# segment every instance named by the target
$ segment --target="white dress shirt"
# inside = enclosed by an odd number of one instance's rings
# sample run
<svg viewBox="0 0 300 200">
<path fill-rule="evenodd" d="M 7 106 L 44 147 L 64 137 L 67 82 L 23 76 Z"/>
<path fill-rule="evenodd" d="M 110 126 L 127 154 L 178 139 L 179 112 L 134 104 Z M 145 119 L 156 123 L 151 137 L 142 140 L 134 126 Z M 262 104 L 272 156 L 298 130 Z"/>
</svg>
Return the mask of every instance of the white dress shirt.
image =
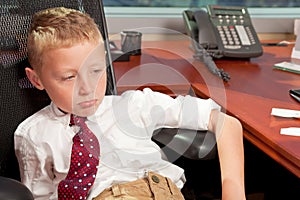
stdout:
<svg viewBox="0 0 300 200">
<path fill-rule="evenodd" d="M 89 193 L 88 199 L 91 199 L 113 184 L 131 181 L 144 177 L 146 171 L 154 171 L 164 176 L 169 177 L 180 189 L 185 181 L 183 169 L 171 163 L 164 160 L 161 155 L 160 149 L 156 143 L 151 140 L 152 134 L 155 129 L 163 127 L 184 128 L 203 130 L 207 130 L 208 123 L 211 109 L 221 109 L 215 102 L 209 99 L 205 100 L 188 96 L 184 97 L 180 96 L 175 99 L 163 94 L 151 91 L 149 88 L 142 91 L 129 91 L 124 93 L 120 96 L 105 96 L 96 113 L 88 118 L 87 125 L 92 130 L 99 140 L 100 144 L 100 161 L 95 182 Z M 69 127 L 70 118 L 70 114 L 64 114 L 52 103 L 33 115 L 20 124 L 15 133 L 15 150 L 19 163 L 21 174 L 21 180 L 32 192 L 36 199 L 57 199 L 57 189 L 59 182 L 65 178 L 69 170 L 72 145 L 72 138 L 76 134 L 78 127 L 75 126 Z"/>
</svg>

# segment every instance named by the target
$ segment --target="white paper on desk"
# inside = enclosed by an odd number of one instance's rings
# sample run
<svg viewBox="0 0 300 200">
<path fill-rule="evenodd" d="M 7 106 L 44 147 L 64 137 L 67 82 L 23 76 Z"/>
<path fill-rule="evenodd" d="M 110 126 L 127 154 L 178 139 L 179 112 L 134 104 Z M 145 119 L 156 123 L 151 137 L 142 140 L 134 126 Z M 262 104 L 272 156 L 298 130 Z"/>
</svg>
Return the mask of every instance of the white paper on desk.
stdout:
<svg viewBox="0 0 300 200">
<path fill-rule="evenodd" d="M 284 61 L 286 62 L 276 63 L 274 66 L 274 68 L 282 70 L 291 72 L 295 73 L 300 74 L 300 66 L 299 64 L 291 63 L 293 62 L 288 62 Z"/>
<path fill-rule="evenodd" d="M 272 108 L 271 115 L 280 117 L 293 118 L 300 118 L 300 111 L 298 110 L 283 109 L 279 108 Z"/>
<path fill-rule="evenodd" d="M 300 128 L 294 127 L 290 127 L 288 128 L 281 128 L 280 133 L 280 134 L 284 135 L 295 136 L 300 136 Z"/>
</svg>

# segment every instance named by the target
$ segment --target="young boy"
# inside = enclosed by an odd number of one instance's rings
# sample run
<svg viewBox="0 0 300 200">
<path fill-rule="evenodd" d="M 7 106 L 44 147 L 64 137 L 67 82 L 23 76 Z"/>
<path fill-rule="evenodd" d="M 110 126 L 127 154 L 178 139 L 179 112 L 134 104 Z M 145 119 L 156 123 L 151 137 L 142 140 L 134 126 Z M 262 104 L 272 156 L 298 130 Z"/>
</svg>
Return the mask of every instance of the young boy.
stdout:
<svg viewBox="0 0 300 200">
<path fill-rule="evenodd" d="M 28 46 L 29 62 L 33 68 L 26 68 L 26 74 L 33 85 L 40 90 L 46 90 L 52 101 L 51 104 L 33 115 L 20 124 L 15 133 L 15 148 L 20 167 L 22 181 L 32 192 L 36 199 L 162 199 L 183 199 L 180 189 L 185 183 L 183 169 L 162 159 L 159 148 L 151 139 L 153 130 L 164 126 L 211 130 L 216 134 L 222 177 L 222 199 L 235 200 L 245 199 L 244 186 L 242 128 L 240 123 L 234 118 L 220 112 L 220 108 L 210 99 L 206 100 L 187 96 L 174 98 L 146 89 L 142 91 L 129 91 L 119 96 L 105 96 L 106 82 L 106 74 L 105 51 L 101 35 L 94 21 L 87 15 L 75 10 L 64 8 L 53 8 L 35 13 L 28 35 Z M 82 149 L 73 154 L 75 143 L 88 149 L 87 153 L 90 158 L 86 165 L 82 156 Z M 192 119 L 181 117 L 186 109 L 197 111 L 198 117 Z M 73 119 L 77 121 L 84 120 L 85 122 L 72 122 L 76 125 L 69 125 Z M 86 142 L 88 135 L 97 137 Z M 75 139 L 80 132 L 79 140 Z M 74 165 L 74 158 L 78 159 Z M 82 169 L 86 171 L 81 174 Z"/>
</svg>

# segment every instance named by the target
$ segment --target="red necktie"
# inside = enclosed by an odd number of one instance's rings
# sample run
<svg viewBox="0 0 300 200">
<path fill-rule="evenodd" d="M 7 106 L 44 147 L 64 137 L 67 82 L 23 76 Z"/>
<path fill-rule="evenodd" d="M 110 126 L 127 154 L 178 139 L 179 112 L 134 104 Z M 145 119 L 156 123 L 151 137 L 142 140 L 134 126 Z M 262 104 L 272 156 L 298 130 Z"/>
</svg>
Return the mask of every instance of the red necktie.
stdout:
<svg viewBox="0 0 300 200">
<path fill-rule="evenodd" d="M 79 131 L 73 138 L 73 142 L 71 158 L 70 167 L 69 171 L 66 178 L 59 183 L 58 190 L 58 200 L 65 200 L 74 199 L 78 200 L 82 199 L 86 199 L 89 190 L 93 184 L 96 176 L 97 171 L 97 167 L 99 163 L 100 148 L 99 143 L 96 137 L 88 127 L 85 123 L 86 118 L 79 117 L 71 115 L 71 124 L 73 119 L 74 124 L 80 127 Z"/>
</svg>

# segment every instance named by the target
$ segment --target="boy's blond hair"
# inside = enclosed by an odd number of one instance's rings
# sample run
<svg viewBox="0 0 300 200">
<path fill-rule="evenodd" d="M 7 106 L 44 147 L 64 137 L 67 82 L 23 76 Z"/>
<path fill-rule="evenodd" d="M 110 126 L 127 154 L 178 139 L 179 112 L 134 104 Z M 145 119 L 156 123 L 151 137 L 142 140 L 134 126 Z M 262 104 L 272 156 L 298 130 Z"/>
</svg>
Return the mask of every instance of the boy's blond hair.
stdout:
<svg viewBox="0 0 300 200">
<path fill-rule="evenodd" d="M 76 44 L 82 43 L 88 41 L 96 44 L 101 42 L 102 40 L 101 34 L 97 25 L 91 17 L 87 14 L 81 12 L 77 10 L 60 7 L 55 8 L 51 8 L 38 12 L 34 14 L 30 28 L 29 28 L 27 44 L 28 52 L 28 58 L 31 65 L 35 70 L 44 65 L 43 64 L 42 59 L 44 54 L 46 54 L 48 50 L 58 48 L 63 48 L 70 47 Z"/>
</svg>

